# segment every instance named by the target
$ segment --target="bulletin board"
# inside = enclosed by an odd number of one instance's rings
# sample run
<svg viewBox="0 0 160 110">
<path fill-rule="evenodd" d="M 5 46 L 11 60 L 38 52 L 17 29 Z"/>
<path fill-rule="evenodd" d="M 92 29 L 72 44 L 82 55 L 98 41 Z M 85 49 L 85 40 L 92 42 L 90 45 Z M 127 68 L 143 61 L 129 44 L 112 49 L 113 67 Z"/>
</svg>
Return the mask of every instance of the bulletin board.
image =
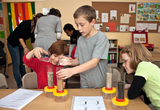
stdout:
<svg viewBox="0 0 160 110">
<path fill-rule="evenodd" d="M 123 32 L 121 31 L 120 30 L 120 25 L 128 25 L 130 27 L 136 27 L 136 2 L 92 2 L 92 6 L 96 11 L 97 9 L 99 14 L 98 15 L 100 19 L 100 22 L 95 21 L 97 22 L 95 23 L 101 23 L 102 25 L 101 31 L 104 32 L 106 32 L 106 27 L 110 27 L 109 26 L 110 23 L 114 23 L 115 24 L 115 29 L 116 28 L 116 26 L 119 26 L 119 30 L 114 29 L 116 30 L 114 31 L 117 32 Z M 124 14 L 130 14 L 130 16 L 129 19 L 129 23 L 121 23 L 120 21 L 120 17 Z M 111 20 L 110 17 L 110 11 L 113 10 L 117 10 L 117 19 L 115 20 Z M 106 23 L 102 22 L 101 16 L 102 18 L 102 13 L 108 13 L 108 22 L 104 22 Z M 131 14 L 129 12 L 129 5 L 131 4 L 135 4 L 135 13 L 133 13 Z M 130 32 L 129 30 L 127 31 L 123 31 L 126 32 Z"/>
<path fill-rule="evenodd" d="M 147 30 L 145 31 L 148 32 L 155 33 L 159 32 L 158 30 L 160 27 L 160 2 L 158 3 L 142 2 L 137 2 L 137 23 L 140 23 L 142 25 L 141 28 L 143 25 L 143 29 Z M 145 29 L 145 25 L 144 27 L 143 24 L 147 25 Z"/>
</svg>

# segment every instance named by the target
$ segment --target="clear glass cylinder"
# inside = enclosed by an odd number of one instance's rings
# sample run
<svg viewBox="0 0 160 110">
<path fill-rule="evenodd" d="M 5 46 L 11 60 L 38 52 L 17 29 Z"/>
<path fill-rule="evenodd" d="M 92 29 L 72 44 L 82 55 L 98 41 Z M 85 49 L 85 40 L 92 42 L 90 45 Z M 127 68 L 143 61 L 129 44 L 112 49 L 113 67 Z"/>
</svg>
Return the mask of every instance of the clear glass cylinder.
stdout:
<svg viewBox="0 0 160 110">
<path fill-rule="evenodd" d="M 57 91 L 63 91 L 63 80 L 59 78 L 58 77 L 57 75 Z M 64 69 L 64 67 L 62 66 L 57 66 L 56 68 L 56 72 L 57 72 L 62 69 Z"/>
<path fill-rule="evenodd" d="M 119 80 L 118 85 L 117 98 L 120 99 L 124 99 L 124 89 L 125 85 L 124 81 L 120 81 Z"/>
<path fill-rule="evenodd" d="M 106 87 L 108 88 L 112 88 L 112 79 L 113 73 L 113 69 L 114 68 L 110 67 L 109 66 L 108 71 L 106 74 Z"/>
<path fill-rule="evenodd" d="M 53 87 L 54 86 L 53 79 L 53 65 L 47 65 L 46 67 L 47 71 L 47 75 L 48 83 L 48 87 Z"/>
</svg>

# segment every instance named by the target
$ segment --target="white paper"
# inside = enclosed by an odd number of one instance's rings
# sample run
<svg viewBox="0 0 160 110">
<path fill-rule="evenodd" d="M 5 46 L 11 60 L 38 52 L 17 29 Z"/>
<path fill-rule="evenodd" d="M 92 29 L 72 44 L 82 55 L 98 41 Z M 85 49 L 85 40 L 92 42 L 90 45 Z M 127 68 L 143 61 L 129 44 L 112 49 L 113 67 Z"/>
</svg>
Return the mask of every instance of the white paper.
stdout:
<svg viewBox="0 0 160 110">
<path fill-rule="evenodd" d="M 49 12 L 51 8 L 42 8 L 43 15 L 47 15 Z"/>
<path fill-rule="evenodd" d="M 97 24 L 94 24 L 94 28 L 98 31 L 103 29 L 102 28 L 103 24 L 99 23 L 95 23 Z"/>
<path fill-rule="evenodd" d="M 148 30 L 157 30 L 157 23 L 149 23 Z"/>
<path fill-rule="evenodd" d="M 143 30 L 145 30 L 145 32 L 148 32 L 148 23 L 143 23 Z"/>
<path fill-rule="evenodd" d="M 108 13 L 102 13 L 102 22 L 108 22 Z"/>
<path fill-rule="evenodd" d="M 20 89 L 16 90 L 16 91 L 1 99 L 0 100 L 0 107 L 15 109 L 21 110 L 19 109 L 21 109 L 30 102 L 42 93 L 44 92 L 42 91 L 38 91 L 23 89 Z"/>
<path fill-rule="evenodd" d="M 125 27 L 127 26 L 123 25 L 120 25 L 120 31 L 125 31 Z"/>
<path fill-rule="evenodd" d="M 135 31 L 135 27 L 129 27 L 129 31 L 133 31 L 131 32 Z"/>
<path fill-rule="evenodd" d="M 135 13 L 135 4 L 129 4 L 129 13 Z"/>
<path fill-rule="evenodd" d="M 106 110 L 104 102 L 102 96 L 73 96 L 71 108 L 71 110 Z"/>
<path fill-rule="evenodd" d="M 143 23 L 137 23 L 136 27 L 137 25 L 136 29 L 138 30 L 141 30 L 142 32 L 143 28 Z"/>
<path fill-rule="evenodd" d="M 96 18 L 99 18 L 99 12 L 100 11 L 96 10 Z"/>
<path fill-rule="evenodd" d="M 117 20 L 117 10 L 110 10 L 110 20 Z"/>
<path fill-rule="evenodd" d="M 160 23 L 158 27 L 158 31 L 160 34 Z"/>
<path fill-rule="evenodd" d="M 3 13 L 1 9 L 0 12 L 0 17 L 3 17 Z"/>
<path fill-rule="evenodd" d="M 0 31 L 4 31 L 4 25 L 2 24 L 0 24 Z"/>
<path fill-rule="evenodd" d="M 134 43 L 146 43 L 146 35 L 144 34 L 134 34 Z"/>
<path fill-rule="evenodd" d="M 130 15 L 128 14 L 123 14 L 120 18 L 120 23 L 124 23 L 129 24 L 129 19 Z"/>
</svg>

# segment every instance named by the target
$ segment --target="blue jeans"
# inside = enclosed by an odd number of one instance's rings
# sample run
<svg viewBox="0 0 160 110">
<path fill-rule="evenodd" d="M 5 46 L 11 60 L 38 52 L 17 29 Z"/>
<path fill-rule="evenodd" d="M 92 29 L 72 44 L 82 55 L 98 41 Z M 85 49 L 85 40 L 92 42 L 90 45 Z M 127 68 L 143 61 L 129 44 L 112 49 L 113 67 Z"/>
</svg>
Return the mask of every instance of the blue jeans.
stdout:
<svg viewBox="0 0 160 110">
<path fill-rule="evenodd" d="M 17 87 L 20 88 L 22 87 L 22 83 L 21 78 L 26 74 L 25 67 L 23 64 L 24 64 L 23 59 L 24 54 L 24 50 L 22 46 L 20 45 L 19 45 L 15 47 L 12 47 L 7 41 L 7 45 L 11 56 L 13 67 L 13 72 L 14 78 L 17 84 Z"/>
</svg>

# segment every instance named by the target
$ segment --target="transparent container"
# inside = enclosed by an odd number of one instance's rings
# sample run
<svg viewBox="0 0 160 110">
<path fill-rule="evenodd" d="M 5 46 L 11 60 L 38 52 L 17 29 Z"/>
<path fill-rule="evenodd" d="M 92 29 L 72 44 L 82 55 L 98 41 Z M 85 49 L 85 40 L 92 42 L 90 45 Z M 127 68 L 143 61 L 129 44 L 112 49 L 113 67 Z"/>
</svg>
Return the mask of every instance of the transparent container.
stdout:
<svg viewBox="0 0 160 110">
<path fill-rule="evenodd" d="M 65 66 L 70 64 L 70 60 L 68 56 L 64 55 L 66 56 L 62 56 L 64 57 L 60 59 L 59 64 Z"/>
<path fill-rule="evenodd" d="M 47 85 L 44 89 L 45 96 L 48 98 L 53 98 L 54 97 L 53 93 L 56 88 L 57 87 L 52 88 L 48 88 L 48 87 Z"/>
<path fill-rule="evenodd" d="M 67 99 L 67 92 L 68 94 L 67 90 L 64 89 L 64 87 L 63 80 L 59 78 L 58 77 L 57 75 L 57 90 L 56 90 L 53 92 L 54 96 L 54 101 L 57 102 L 65 102 Z M 65 67 L 63 66 L 59 66 L 61 65 L 57 66 L 56 67 L 56 72 L 57 72 Z"/>
<path fill-rule="evenodd" d="M 124 85 L 125 85 L 124 81 L 119 81 L 118 83 L 118 87 L 117 96 L 113 98 L 112 97 L 113 110 L 127 110 L 126 106 L 128 105 L 129 101 L 128 99 L 124 97 Z"/>
<path fill-rule="evenodd" d="M 113 86 L 112 88 L 112 82 L 113 70 L 111 66 L 110 68 L 109 66 L 108 71 L 106 74 L 106 87 L 103 87 L 102 90 L 103 94 L 103 98 L 107 99 L 112 100 L 112 99 L 115 95 L 116 90 Z"/>
<path fill-rule="evenodd" d="M 41 53 L 41 57 L 39 59 L 40 61 L 49 62 L 49 58 L 51 55 L 49 51 L 44 51 Z"/>
<path fill-rule="evenodd" d="M 54 94 L 54 101 L 57 102 L 61 103 L 67 101 L 67 94 L 68 94 L 67 90 L 64 89 L 64 90 L 60 92 L 56 90 L 55 90 L 53 94 Z"/>
</svg>

